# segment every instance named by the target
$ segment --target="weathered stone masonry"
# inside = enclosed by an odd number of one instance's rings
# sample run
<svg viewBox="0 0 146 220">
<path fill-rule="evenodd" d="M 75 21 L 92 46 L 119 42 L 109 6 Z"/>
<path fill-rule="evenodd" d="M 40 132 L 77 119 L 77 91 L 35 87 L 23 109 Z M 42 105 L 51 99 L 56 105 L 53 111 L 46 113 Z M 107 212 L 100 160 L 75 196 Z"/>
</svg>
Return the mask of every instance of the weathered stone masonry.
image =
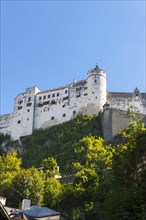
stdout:
<svg viewBox="0 0 146 220">
<path fill-rule="evenodd" d="M 136 88 L 133 93 L 120 93 L 106 92 L 106 73 L 97 66 L 95 68 L 88 72 L 86 80 L 76 81 L 68 85 L 51 90 L 41 91 L 36 87 L 27 88 L 25 92 L 21 94 L 16 97 L 14 103 L 14 109 L 13 113 L 0 116 L 0 132 L 2 133 L 11 135 L 12 140 L 19 140 L 20 137 L 24 136 L 31 135 L 34 129 L 45 128 L 73 119 L 76 115 L 81 114 L 93 114 L 97 115 L 99 112 L 103 111 L 103 105 L 106 103 L 110 104 L 110 108 L 122 110 L 126 111 L 130 106 L 136 107 L 142 114 L 146 114 L 146 93 L 142 93 Z M 106 111 L 102 123 L 105 128 L 109 122 L 110 122 Z"/>
</svg>

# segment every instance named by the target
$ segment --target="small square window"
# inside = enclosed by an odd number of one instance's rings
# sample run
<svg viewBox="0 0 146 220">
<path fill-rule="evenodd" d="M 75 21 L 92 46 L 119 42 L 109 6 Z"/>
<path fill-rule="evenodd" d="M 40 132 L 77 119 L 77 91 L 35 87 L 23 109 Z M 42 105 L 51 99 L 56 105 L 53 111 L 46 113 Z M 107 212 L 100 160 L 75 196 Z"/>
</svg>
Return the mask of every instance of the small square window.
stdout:
<svg viewBox="0 0 146 220">
<path fill-rule="evenodd" d="M 66 117 L 66 114 L 64 112 L 63 117 Z"/>
<path fill-rule="evenodd" d="M 52 97 L 55 97 L 55 94 L 52 94 Z"/>
<path fill-rule="evenodd" d="M 53 117 L 52 115 L 51 120 L 54 120 L 54 116 Z"/>
<path fill-rule="evenodd" d="M 27 107 L 31 106 L 31 103 L 27 103 L 26 105 Z"/>
<path fill-rule="evenodd" d="M 65 94 L 67 94 L 67 92 L 69 91 L 65 90 Z"/>
<path fill-rule="evenodd" d="M 18 110 L 21 110 L 22 108 L 22 106 L 18 106 Z"/>
<path fill-rule="evenodd" d="M 50 95 L 48 95 L 48 98 L 50 98 Z"/>
<path fill-rule="evenodd" d="M 46 99 L 46 96 L 43 96 L 43 99 Z"/>
<path fill-rule="evenodd" d="M 61 93 L 57 93 L 57 96 L 61 95 L 59 94 Z"/>
<path fill-rule="evenodd" d="M 40 96 L 39 99 L 40 100 L 43 98 Z"/>
</svg>

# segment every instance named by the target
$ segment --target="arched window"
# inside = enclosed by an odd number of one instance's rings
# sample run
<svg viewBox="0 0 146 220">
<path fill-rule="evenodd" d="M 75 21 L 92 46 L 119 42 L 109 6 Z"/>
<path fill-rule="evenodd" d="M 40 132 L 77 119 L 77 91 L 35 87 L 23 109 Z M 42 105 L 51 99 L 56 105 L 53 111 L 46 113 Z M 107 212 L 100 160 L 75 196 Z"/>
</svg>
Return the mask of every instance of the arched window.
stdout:
<svg viewBox="0 0 146 220">
<path fill-rule="evenodd" d="M 51 105 L 53 105 L 57 103 L 55 102 L 57 101 L 53 100 L 51 101 Z"/>
</svg>

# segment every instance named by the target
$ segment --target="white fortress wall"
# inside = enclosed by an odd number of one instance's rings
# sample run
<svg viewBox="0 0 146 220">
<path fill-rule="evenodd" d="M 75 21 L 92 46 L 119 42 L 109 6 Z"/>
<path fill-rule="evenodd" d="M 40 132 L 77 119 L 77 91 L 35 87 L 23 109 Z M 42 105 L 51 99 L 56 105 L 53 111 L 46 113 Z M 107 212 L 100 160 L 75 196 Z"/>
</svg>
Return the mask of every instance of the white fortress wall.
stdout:
<svg viewBox="0 0 146 220">
<path fill-rule="evenodd" d="M 5 134 L 9 134 L 13 140 L 18 140 L 22 136 L 31 135 L 34 129 L 45 128 L 71 120 L 79 114 L 91 114 L 96 115 L 103 109 L 103 105 L 107 102 L 110 106 L 112 108 L 123 110 L 127 110 L 131 106 L 135 107 L 139 109 L 140 113 L 146 114 L 146 93 L 142 93 L 136 88 L 133 93 L 127 93 L 111 92 L 107 93 L 106 88 L 106 73 L 98 68 L 98 66 L 88 72 L 86 80 L 75 81 L 71 84 L 54 89 L 51 90 L 41 91 L 36 87 L 27 88 L 25 92 L 19 95 L 15 98 L 14 105 L 14 109 L 13 113 L 5 115 L 0 115 L 0 132 Z"/>
<path fill-rule="evenodd" d="M 107 93 L 107 101 L 110 105 L 111 108 L 123 110 L 127 111 L 128 109 L 128 108 L 132 107 L 135 108 L 135 111 L 139 110 L 139 113 L 146 114 L 146 94 L 144 93 L 140 93 L 140 89 L 139 91 L 136 87 L 134 91 L 132 92 L 134 93 L 117 93 L 115 92 Z"/>
<path fill-rule="evenodd" d="M 68 95 L 68 87 L 66 86 L 67 87 L 62 87 L 55 90 L 50 90 L 43 92 L 38 93 L 36 96 L 35 112 L 34 121 L 34 129 L 43 128 L 49 127 L 55 124 L 58 124 L 63 122 L 67 116 L 68 116 L 66 111 L 68 103 L 69 98 Z"/>
<path fill-rule="evenodd" d="M 0 131 L 1 133 L 11 135 L 11 130 L 13 119 L 13 113 L 9 113 L 11 114 L 5 114 L 0 116 Z"/>
<path fill-rule="evenodd" d="M 34 87 L 26 89 L 26 92 L 19 95 L 15 98 L 14 107 L 13 117 L 13 121 L 11 131 L 11 136 L 13 140 L 15 140 L 19 139 L 20 136 L 24 136 L 32 134 L 33 128 L 34 113 L 35 97 L 36 93 L 40 90 L 36 87 Z"/>
<path fill-rule="evenodd" d="M 98 114 L 106 100 L 106 82 L 105 73 L 99 74 L 100 70 L 97 68 L 88 73 L 88 80 L 82 80 L 77 82 L 75 81 L 69 85 L 52 90 L 45 91 L 43 92 L 39 92 L 36 96 L 35 112 L 34 123 L 34 129 L 42 128 L 46 128 L 51 126 L 57 124 L 70 120 L 80 113 L 85 114 Z"/>
</svg>

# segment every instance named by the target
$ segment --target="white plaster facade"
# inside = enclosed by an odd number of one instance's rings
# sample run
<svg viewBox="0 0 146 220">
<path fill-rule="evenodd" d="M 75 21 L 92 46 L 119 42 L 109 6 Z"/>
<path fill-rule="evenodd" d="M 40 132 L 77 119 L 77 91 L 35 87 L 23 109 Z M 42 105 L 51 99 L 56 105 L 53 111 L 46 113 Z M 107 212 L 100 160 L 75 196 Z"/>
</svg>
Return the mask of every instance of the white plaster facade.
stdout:
<svg viewBox="0 0 146 220">
<path fill-rule="evenodd" d="M 0 132 L 2 133 L 11 135 L 12 140 L 18 140 L 22 136 L 31 135 L 34 129 L 45 128 L 68 121 L 72 119 L 79 114 L 93 114 L 97 115 L 102 109 L 104 104 L 108 101 L 111 107 L 120 109 L 125 110 L 131 105 L 136 106 L 140 111 L 142 113 L 146 114 L 146 93 L 141 94 L 139 90 L 135 90 L 134 93 L 106 93 L 106 73 L 102 70 L 100 70 L 97 65 L 95 68 L 88 72 L 86 80 L 81 80 L 59 88 L 45 91 L 41 91 L 36 87 L 26 89 L 26 92 L 19 95 L 15 98 L 14 107 L 13 113 L 5 115 L 0 115 Z"/>
</svg>

